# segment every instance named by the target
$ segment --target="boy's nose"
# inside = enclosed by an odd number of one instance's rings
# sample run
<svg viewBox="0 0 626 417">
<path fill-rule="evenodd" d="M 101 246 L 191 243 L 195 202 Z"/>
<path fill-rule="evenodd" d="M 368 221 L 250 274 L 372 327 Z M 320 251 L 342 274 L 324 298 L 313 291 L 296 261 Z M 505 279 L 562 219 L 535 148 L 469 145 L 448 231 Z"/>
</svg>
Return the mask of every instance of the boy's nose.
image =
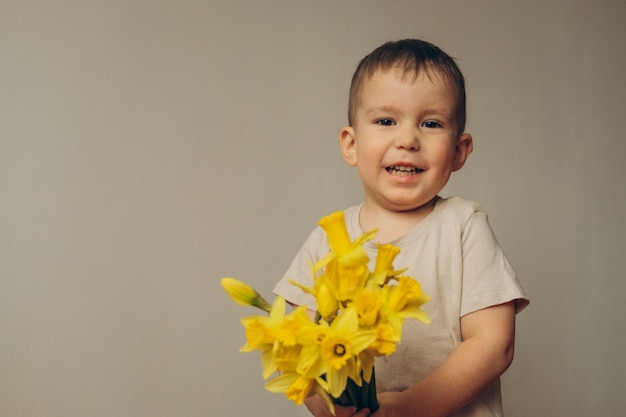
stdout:
<svg viewBox="0 0 626 417">
<path fill-rule="evenodd" d="M 407 129 L 402 132 L 398 132 L 397 144 L 396 147 L 400 148 L 413 151 L 418 150 L 420 146 L 419 141 L 418 134 L 416 129 Z"/>
</svg>

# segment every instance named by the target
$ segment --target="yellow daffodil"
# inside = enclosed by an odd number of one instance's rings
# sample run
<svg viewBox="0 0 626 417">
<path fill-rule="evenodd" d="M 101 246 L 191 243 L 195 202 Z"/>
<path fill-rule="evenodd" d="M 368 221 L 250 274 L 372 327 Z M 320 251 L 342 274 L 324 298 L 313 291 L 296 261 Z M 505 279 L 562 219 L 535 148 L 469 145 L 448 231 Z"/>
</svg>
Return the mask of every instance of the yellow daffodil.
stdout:
<svg viewBox="0 0 626 417">
<path fill-rule="evenodd" d="M 284 318 L 283 322 L 279 326 L 277 335 L 281 342 L 286 346 L 292 346 L 298 344 L 303 344 L 302 335 L 304 333 L 309 329 L 315 328 L 315 325 L 309 317 L 305 306 L 300 306 L 297 308 Z"/>
<path fill-rule="evenodd" d="M 331 323 L 325 336 L 320 343 L 320 352 L 327 366 L 326 378 L 328 382 L 330 396 L 339 397 L 345 388 L 348 376 L 356 381 L 360 380 L 360 370 L 358 366 L 358 355 L 376 340 L 376 335 L 374 331 L 361 329 L 358 324 L 358 316 L 355 308 L 347 308 Z"/>
<path fill-rule="evenodd" d="M 382 307 L 381 292 L 379 291 L 366 290 L 359 293 L 354 300 L 353 304 L 358 315 L 360 325 L 364 327 L 369 327 L 374 326 L 379 319 L 380 312 Z"/>
<path fill-rule="evenodd" d="M 355 293 L 363 287 L 369 275 L 368 264 L 369 258 L 362 244 L 374 237 L 376 230 L 365 233 L 352 242 L 346 227 L 343 212 L 337 212 L 321 219 L 319 225 L 326 231 L 330 253 L 314 265 L 314 271 L 323 271 L 329 285 L 339 300 L 344 301 L 353 298 Z"/>
<path fill-rule="evenodd" d="M 313 267 L 311 269 L 311 273 L 314 278 L 314 282 L 312 287 L 308 287 L 294 280 L 289 280 L 290 283 L 300 288 L 303 292 L 312 294 L 315 298 L 317 303 L 317 312 L 321 318 L 327 321 L 332 321 L 337 313 L 339 308 L 338 292 L 336 286 L 330 281 L 326 275 L 317 275 Z"/>
<path fill-rule="evenodd" d="M 300 358 L 302 350 L 302 345 L 285 346 L 284 344 L 278 343 L 272 351 L 273 358 L 272 359 L 275 365 L 276 371 L 283 372 L 295 372 L 300 362 Z"/>
<path fill-rule="evenodd" d="M 276 339 L 275 329 L 272 329 L 269 324 L 269 320 L 267 317 L 257 316 L 252 317 L 247 317 L 242 319 L 241 322 L 245 329 L 245 333 L 247 341 L 245 345 L 240 348 L 240 351 L 245 352 L 256 350 L 265 350 L 269 347 L 271 350 Z"/>
<path fill-rule="evenodd" d="M 359 355 L 361 366 L 363 373 L 363 379 L 366 383 L 370 381 L 374 368 L 375 357 L 387 356 L 396 351 L 396 347 L 399 340 L 395 335 L 391 327 L 387 324 L 380 323 L 375 329 L 376 339 L 370 346 Z"/>
<path fill-rule="evenodd" d="M 275 329 L 269 325 L 267 317 L 250 317 L 242 319 L 242 323 L 246 330 L 247 343 L 239 349 L 242 352 L 249 352 L 255 350 L 261 350 L 261 358 L 263 378 L 267 378 L 277 370 L 274 353 L 277 339 L 276 338 Z"/>
<path fill-rule="evenodd" d="M 227 278 L 222 278 L 221 283 L 226 292 L 235 303 L 244 306 L 254 306 L 268 312 L 270 311 L 270 305 L 260 294 L 247 284 L 234 278 L 226 277 Z"/>
<path fill-rule="evenodd" d="M 313 385 L 316 379 L 303 377 L 303 376 L 296 373 L 286 373 L 274 378 L 265 385 L 265 388 L 271 392 L 278 393 L 285 393 L 288 399 L 298 405 L 302 404 L 312 391 Z"/>
<path fill-rule="evenodd" d="M 395 271 L 393 269 L 393 263 L 396 256 L 400 253 L 400 249 L 398 247 L 391 244 L 384 244 L 377 243 L 377 249 L 378 249 L 374 271 L 373 272 L 368 279 L 368 283 L 374 284 L 380 286 L 386 285 L 390 279 L 402 273 L 405 270 Z"/>
<path fill-rule="evenodd" d="M 399 340 L 395 337 L 393 332 L 389 325 L 385 323 L 380 323 L 376 328 L 376 341 L 372 344 L 368 350 L 375 352 L 375 356 L 387 356 L 395 352 L 397 344 Z"/>
<path fill-rule="evenodd" d="M 243 352 L 248 352 L 254 350 L 259 350 L 263 353 L 261 358 L 263 370 L 263 377 L 267 378 L 278 369 L 275 361 L 279 346 L 278 331 L 283 321 L 285 313 L 286 301 L 281 297 L 276 297 L 270 311 L 269 317 L 265 316 L 260 316 L 250 317 L 242 319 L 242 323 L 246 330 L 247 343 L 239 350 Z"/>
<path fill-rule="evenodd" d="M 383 304 L 386 311 L 386 317 L 397 339 L 400 340 L 402 324 L 405 318 L 414 318 L 426 323 L 430 323 L 430 319 L 427 314 L 420 307 L 430 299 L 421 289 L 421 285 L 413 278 L 406 276 L 402 276 L 398 278 L 398 285 L 388 285 L 383 288 Z"/>
<path fill-rule="evenodd" d="M 301 405 L 305 399 L 312 395 L 317 394 L 325 401 L 330 410 L 333 415 L 335 414 L 335 407 L 328 393 L 328 384 L 323 378 L 319 377 L 310 378 L 294 372 L 288 372 L 275 377 L 266 384 L 265 388 L 271 392 L 278 393 L 284 393 L 287 397 L 297 405 Z"/>
<path fill-rule="evenodd" d="M 422 290 L 419 282 L 412 278 L 407 276 L 402 276 L 398 278 L 398 284 L 396 290 L 392 293 L 391 302 L 395 304 L 396 311 L 404 311 L 404 316 L 414 318 L 426 323 L 430 323 L 430 319 L 426 313 L 420 308 L 423 304 L 429 301 L 430 297 L 425 294 Z"/>
<path fill-rule="evenodd" d="M 379 243 L 377 246 L 378 250 L 374 272 L 382 272 L 394 269 L 393 268 L 393 262 L 396 256 L 400 253 L 400 249 L 398 247 L 388 243 L 384 245 Z"/>
<path fill-rule="evenodd" d="M 337 254 L 343 254 L 347 253 L 353 249 L 353 246 L 345 224 L 345 216 L 343 211 L 339 211 L 322 218 L 318 223 L 323 228 L 326 233 L 331 251 Z"/>
<path fill-rule="evenodd" d="M 327 365 L 321 353 L 321 343 L 325 338 L 329 330 L 329 324 L 322 320 L 312 326 L 304 326 L 298 330 L 298 340 L 302 347 L 297 368 L 297 372 L 308 377 L 315 377 L 323 375 L 327 372 Z"/>
<path fill-rule="evenodd" d="M 352 301 L 365 287 L 366 281 L 370 274 L 367 264 L 367 258 L 365 258 L 362 263 L 343 265 L 340 260 L 336 263 L 329 263 L 326 268 L 325 274 L 336 289 L 338 298 L 340 302 Z"/>
<path fill-rule="evenodd" d="M 333 288 L 327 280 L 323 278 L 318 278 L 319 284 L 316 296 L 317 304 L 317 311 L 321 317 L 326 321 L 332 321 L 335 317 L 339 309 L 339 304 L 340 300 L 338 299 L 336 291 L 333 291 Z"/>
</svg>

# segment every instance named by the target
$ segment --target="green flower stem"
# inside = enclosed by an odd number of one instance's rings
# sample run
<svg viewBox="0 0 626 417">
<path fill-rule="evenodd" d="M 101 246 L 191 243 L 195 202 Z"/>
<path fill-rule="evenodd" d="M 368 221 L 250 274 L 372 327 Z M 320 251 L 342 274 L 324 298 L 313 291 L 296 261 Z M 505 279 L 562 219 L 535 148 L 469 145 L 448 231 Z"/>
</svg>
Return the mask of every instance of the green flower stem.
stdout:
<svg viewBox="0 0 626 417">
<path fill-rule="evenodd" d="M 373 371 L 372 377 L 369 383 L 363 381 L 361 386 L 358 386 L 352 379 L 348 379 L 347 384 L 345 389 L 339 398 L 335 398 L 334 402 L 339 405 L 346 406 L 355 406 L 358 411 L 364 408 L 368 408 L 373 413 L 379 409 L 376 393 L 376 388 L 375 375 Z"/>
<path fill-rule="evenodd" d="M 367 386 L 367 398 L 366 402 L 368 407 L 373 414 L 375 412 L 380 408 L 377 400 L 376 387 L 375 369 L 372 369 L 372 374 L 370 382 L 366 384 Z"/>
</svg>

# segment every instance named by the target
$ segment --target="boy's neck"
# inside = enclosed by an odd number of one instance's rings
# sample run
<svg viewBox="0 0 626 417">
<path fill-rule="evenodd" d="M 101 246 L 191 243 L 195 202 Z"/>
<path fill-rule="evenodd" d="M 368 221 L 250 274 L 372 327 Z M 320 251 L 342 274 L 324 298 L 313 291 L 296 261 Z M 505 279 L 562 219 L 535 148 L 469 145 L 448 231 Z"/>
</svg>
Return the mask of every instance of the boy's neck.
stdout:
<svg viewBox="0 0 626 417">
<path fill-rule="evenodd" d="M 386 209 L 378 205 L 370 204 L 366 201 L 361 207 L 359 215 L 359 222 L 362 230 L 366 230 L 379 229 L 374 240 L 384 244 L 391 242 L 400 238 L 408 233 L 408 231 L 424 220 L 432 211 L 439 197 L 437 196 L 426 204 L 410 211 L 397 211 Z"/>
</svg>

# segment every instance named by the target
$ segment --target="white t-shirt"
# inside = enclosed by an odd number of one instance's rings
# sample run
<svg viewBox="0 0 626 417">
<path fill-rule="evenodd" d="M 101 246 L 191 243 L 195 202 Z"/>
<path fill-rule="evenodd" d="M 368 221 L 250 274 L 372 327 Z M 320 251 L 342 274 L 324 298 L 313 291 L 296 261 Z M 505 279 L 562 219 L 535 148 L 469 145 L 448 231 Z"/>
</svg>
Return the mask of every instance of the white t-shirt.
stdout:
<svg viewBox="0 0 626 417">
<path fill-rule="evenodd" d="M 528 301 L 491 229 L 484 211 L 478 203 L 456 198 L 438 199 L 432 212 L 404 236 L 391 242 L 402 250 L 394 260 L 394 269 L 409 268 L 405 273 L 421 282 L 423 291 L 432 298 L 422 308 L 433 321 L 429 325 L 409 318 L 405 323 L 401 342 L 394 353 L 387 357 L 377 358 L 375 367 L 378 392 L 402 391 L 419 381 L 439 366 L 461 342 L 460 319 L 463 315 L 514 300 L 517 313 L 528 305 Z M 309 265 L 328 253 L 327 238 L 322 228 L 318 226 L 308 238 L 283 277 L 274 288 L 274 292 L 294 304 L 316 309 L 315 299 L 287 281 L 293 279 L 312 287 L 312 277 Z M 471 404 L 451 416 L 502 416 L 502 409 L 499 380 L 496 380 Z M 359 226 L 359 205 L 345 210 L 346 225 L 352 240 L 364 233 Z M 364 245 L 370 257 L 370 269 L 374 267 L 377 248 L 375 238 Z"/>
</svg>

